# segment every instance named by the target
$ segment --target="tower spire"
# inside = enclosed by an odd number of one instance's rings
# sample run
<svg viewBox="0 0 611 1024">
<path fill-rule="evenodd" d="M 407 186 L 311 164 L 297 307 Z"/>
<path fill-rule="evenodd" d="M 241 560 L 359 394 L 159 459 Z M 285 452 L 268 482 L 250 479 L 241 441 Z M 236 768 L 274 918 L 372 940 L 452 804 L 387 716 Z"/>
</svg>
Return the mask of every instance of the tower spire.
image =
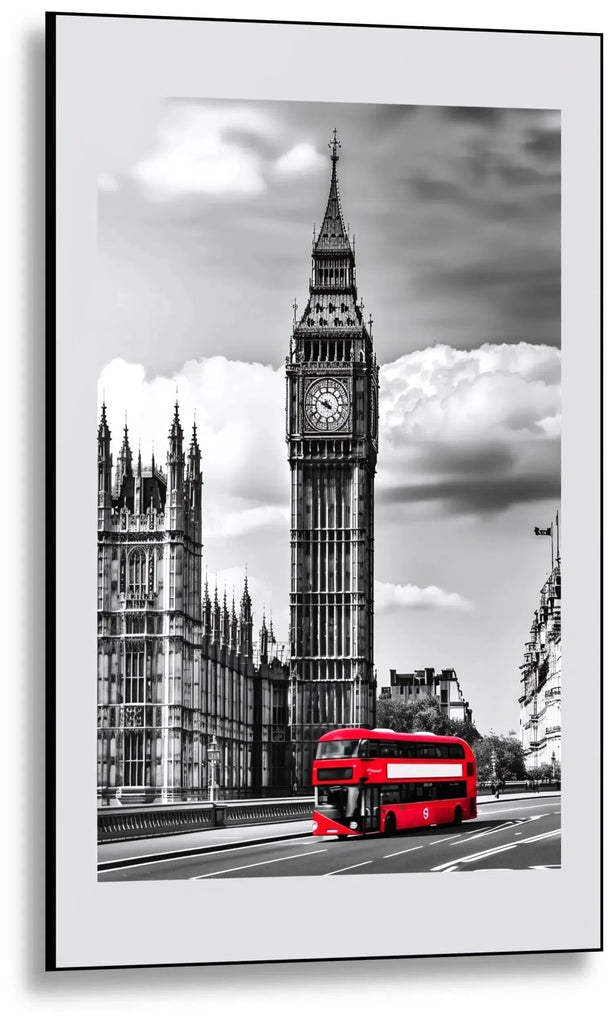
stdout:
<svg viewBox="0 0 611 1024">
<path fill-rule="evenodd" d="M 118 500 L 119 507 L 127 506 L 132 512 L 134 507 L 134 484 L 132 454 L 129 440 L 126 411 L 122 444 L 116 465 L 115 476 L 115 494 Z"/>
<path fill-rule="evenodd" d="M 169 442 L 167 458 L 168 477 L 167 481 L 168 489 L 170 524 L 171 529 L 181 529 L 185 505 L 185 482 L 184 477 L 185 459 L 183 447 L 183 431 L 180 421 L 178 400 L 176 399 L 174 409 L 174 414 L 169 434 Z"/>
<path fill-rule="evenodd" d="M 320 253 L 328 253 L 351 252 L 350 243 L 343 218 L 339 193 L 337 170 L 337 164 L 339 159 L 338 148 L 341 148 L 341 144 L 337 138 L 337 130 L 333 129 L 333 139 L 327 144 L 331 150 L 332 171 L 329 194 L 325 213 L 319 234 L 313 248 L 313 254 Z"/>
<path fill-rule="evenodd" d="M 194 414 L 192 434 L 187 460 L 187 479 L 189 507 L 197 513 L 198 519 L 201 511 L 202 485 L 201 458 L 201 452 L 197 437 L 197 432 L 195 418 Z"/>
<path fill-rule="evenodd" d="M 98 528 L 102 529 L 107 527 L 109 513 L 112 503 L 112 457 L 110 448 L 111 436 L 106 417 L 106 405 L 103 401 L 98 432 L 98 503 L 100 510 L 107 510 L 99 512 Z"/>
<path fill-rule="evenodd" d="M 252 605 L 251 598 L 248 591 L 248 580 L 246 571 L 244 581 L 244 585 L 242 597 L 240 603 L 240 607 L 238 627 L 239 631 L 239 649 L 240 653 L 250 657 L 253 652 L 253 634 Z"/>
</svg>

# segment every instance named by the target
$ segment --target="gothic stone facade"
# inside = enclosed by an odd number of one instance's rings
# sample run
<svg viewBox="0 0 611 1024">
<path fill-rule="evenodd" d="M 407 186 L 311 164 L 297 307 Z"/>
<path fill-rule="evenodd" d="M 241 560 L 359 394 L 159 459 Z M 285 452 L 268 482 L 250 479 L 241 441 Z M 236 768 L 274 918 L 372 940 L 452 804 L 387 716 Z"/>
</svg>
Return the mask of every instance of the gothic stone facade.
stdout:
<svg viewBox="0 0 611 1024">
<path fill-rule="evenodd" d="M 98 435 L 98 803 L 207 799 L 212 779 L 208 753 L 213 738 L 221 751 L 215 781 L 223 796 L 241 796 L 288 788 L 294 780 L 285 734 L 288 714 L 288 667 L 280 662 L 274 648 L 273 634 L 263 622 L 257 659 L 253 639 L 252 607 L 246 579 L 238 616 L 206 588 L 202 599 L 202 460 L 194 425 L 189 449 L 185 453 L 177 403 L 169 435 L 166 473 L 152 461 L 145 467 L 139 453 L 135 466 L 126 425 L 113 481 L 110 431 L 103 405 Z"/>
<path fill-rule="evenodd" d="M 559 768 L 561 763 L 561 580 L 560 556 L 557 556 L 553 569 L 540 592 L 539 606 L 535 611 L 528 641 L 525 646 L 525 657 L 521 669 L 520 721 L 521 727 L 521 740 L 525 753 L 525 762 L 527 769 L 537 769 L 545 765 L 551 768 Z"/>
<path fill-rule="evenodd" d="M 286 362 L 287 439 L 291 479 L 291 586 L 290 590 L 291 698 L 291 730 L 298 785 L 309 785 L 313 750 L 320 735 L 334 728 L 375 724 L 375 685 L 373 639 L 374 479 L 378 447 L 378 367 L 372 345 L 371 321 L 366 326 L 357 296 L 355 256 L 345 228 L 340 202 L 337 173 L 338 143 L 334 132 L 330 190 L 321 229 L 313 245 L 309 299 L 299 320 L 295 314 L 290 352 Z"/>
</svg>

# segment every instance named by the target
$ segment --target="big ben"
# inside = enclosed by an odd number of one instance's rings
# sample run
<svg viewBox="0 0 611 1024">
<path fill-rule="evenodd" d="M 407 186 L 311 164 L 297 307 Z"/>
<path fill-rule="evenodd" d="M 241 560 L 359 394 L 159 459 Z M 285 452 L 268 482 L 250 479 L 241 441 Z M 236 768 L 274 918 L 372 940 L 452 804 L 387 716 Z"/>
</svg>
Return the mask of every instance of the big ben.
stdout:
<svg viewBox="0 0 611 1024">
<path fill-rule="evenodd" d="M 287 440 L 291 479 L 291 589 L 290 598 L 291 670 L 290 724 L 297 786 L 311 784 L 311 764 L 317 739 L 332 728 L 374 725 L 375 716 L 374 617 L 374 484 L 378 447 L 378 369 L 372 343 L 371 319 L 367 325 L 357 296 L 355 251 L 346 231 L 340 202 L 337 168 L 340 144 L 335 130 L 331 142 L 331 181 L 326 209 L 319 233 L 314 238 L 308 300 L 300 319 L 295 311 L 290 353 L 286 362 L 287 392 Z"/>
</svg>

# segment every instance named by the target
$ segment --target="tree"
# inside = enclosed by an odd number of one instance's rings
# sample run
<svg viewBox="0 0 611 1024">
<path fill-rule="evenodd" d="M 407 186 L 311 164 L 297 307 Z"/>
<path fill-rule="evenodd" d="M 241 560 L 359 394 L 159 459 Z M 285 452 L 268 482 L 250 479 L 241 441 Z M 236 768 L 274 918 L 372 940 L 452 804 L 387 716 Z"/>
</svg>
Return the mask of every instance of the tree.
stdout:
<svg viewBox="0 0 611 1024">
<path fill-rule="evenodd" d="M 476 728 L 471 722 L 463 722 L 451 719 L 441 711 L 438 700 L 434 697 L 424 697 L 415 700 L 379 699 L 376 704 L 376 723 L 379 728 L 388 728 L 398 732 L 410 733 L 421 732 L 431 732 L 438 735 L 457 736 L 471 744 L 480 736 Z"/>
<path fill-rule="evenodd" d="M 476 741 L 481 738 L 479 732 L 474 724 L 468 721 L 458 721 L 450 720 L 452 727 L 452 732 L 447 735 L 454 735 L 466 741 L 469 745 L 473 747 Z"/>
<path fill-rule="evenodd" d="M 483 781 L 489 781 L 494 777 L 500 781 L 515 778 L 520 780 L 526 777 L 523 748 L 515 735 L 501 736 L 492 734 L 476 740 L 473 747 L 476 760 L 478 777 Z"/>
</svg>

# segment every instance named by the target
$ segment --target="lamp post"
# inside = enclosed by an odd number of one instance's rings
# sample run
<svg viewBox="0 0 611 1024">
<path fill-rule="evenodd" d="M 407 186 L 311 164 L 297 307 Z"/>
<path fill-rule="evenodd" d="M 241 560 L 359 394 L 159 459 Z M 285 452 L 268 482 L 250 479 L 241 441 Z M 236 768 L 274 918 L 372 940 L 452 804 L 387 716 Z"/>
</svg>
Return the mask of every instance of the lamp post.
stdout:
<svg viewBox="0 0 611 1024">
<path fill-rule="evenodd" d="M 556 756 L 555 751 L 552 751 L 551 758 L 551 775 L 553 784 L 557 783 L 556 782 L 556 773 L 557 767 Z"/>
<path fill-rule="evenodd" d="M 209 800 L 213 803 L 215 799 L 216 781 L 216 775 L 217 765 L 220 759 L 220 750 L 214 735 L 208 747 L 208 762 L 209 784 Z"/>
</svg>

